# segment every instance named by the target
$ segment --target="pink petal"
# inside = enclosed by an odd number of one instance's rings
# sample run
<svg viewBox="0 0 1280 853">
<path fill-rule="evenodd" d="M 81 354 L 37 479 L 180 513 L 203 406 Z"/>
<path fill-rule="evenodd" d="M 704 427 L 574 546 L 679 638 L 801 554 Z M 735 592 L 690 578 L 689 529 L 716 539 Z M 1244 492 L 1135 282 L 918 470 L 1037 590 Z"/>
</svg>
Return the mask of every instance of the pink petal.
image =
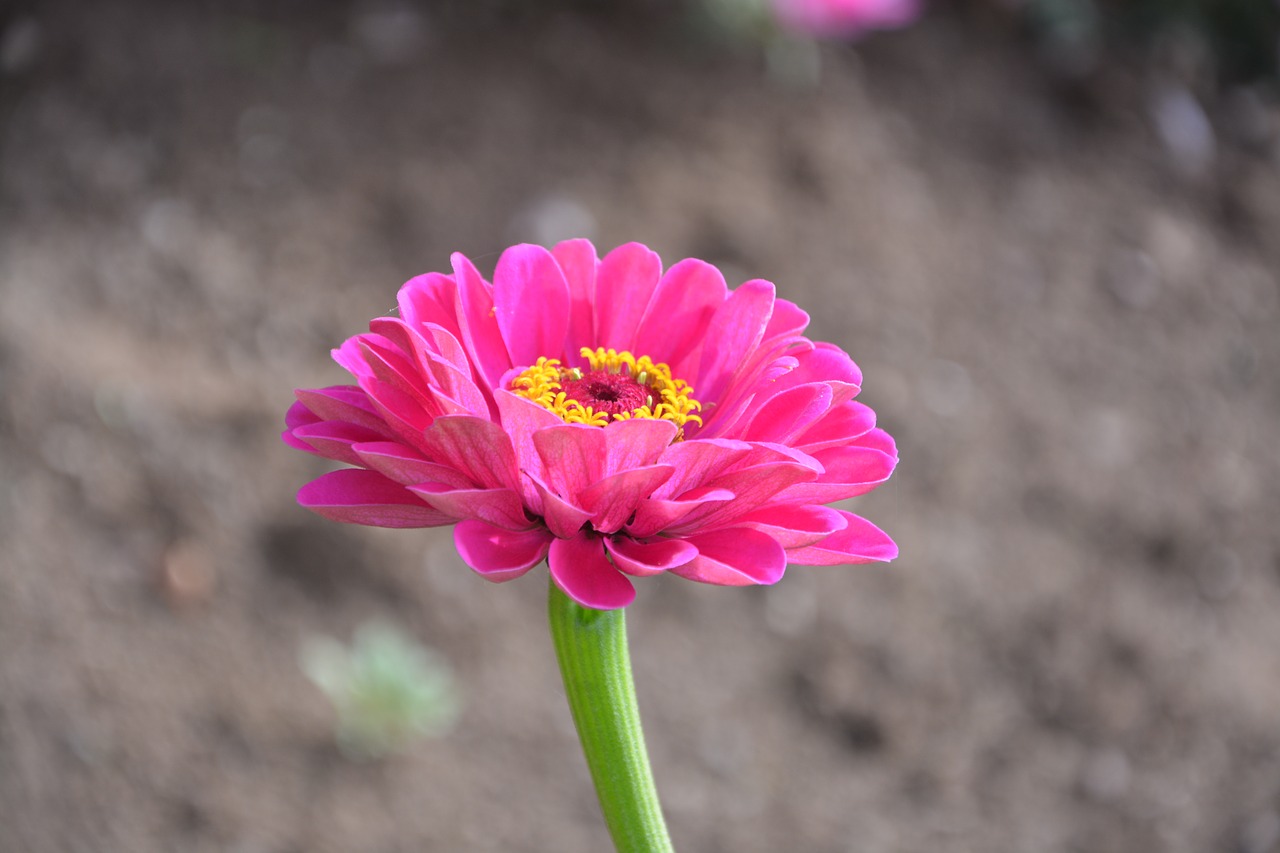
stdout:
<svg viewBox="0 0 1280 853">
<path fill-rule="evenodd" d="M 285 419 L 286 426 L 291 430 L 301 426 L 317 423 L 323 420 L 315 414 L 300 401 L 295 401 L 286 412 Z"/>
<path fill-rule="evenodd" d="M 495 391 L 494 395 L 502 427 L 510 438 L 515 452 L 519 469 L 539 480 L 545 481 L 545 467 L 534 443 L 533 435 L 540 430 L 565 425 L 561 419 L 543 407 L 526 398 L 517 395 L 504 388 L 518 369 L 514 368 L 504 379 L 504 387 Z"/>
<path fill-rule="evenodd" d="M 451 466 L 471 479 L 475 485 L 487 488 L 508 488 L 518 493 L 521 489 L 515 455 L 510 439 L 499 425 L 482 418 L 460 415 L 440 417 L 423 433 L 422 446 L 435 461 Z"/>
<path fill-rule="evenodd" d="M 554 535 L 561 538 L 573 538 L 590 519 L 591 514 L 554 494 L 542 483 L 537 480 L 532 480 L 541 498 L 544 522 Z"/>
<path fill-rule="evenodd" d="M 441 483 L 457 488 L 470 488 L 472 484 L 469 478 L 451 467 L 432 462 L 415 450 L 395 442 L 366 442 L 352 446 L 361 464 L 384 475 L 396 482 L 407 486 L 425 483 Z"/>
<path fill-rule="evenodd" d="M 795 485 L 778 496 L 778 502 L 823 504 L 865 494 L 889 478 L 897 463 L 896 450 L 891 445 L 885 448 L 880 438 L 888 439 L 887 434 L 876 428 L 860 439 L 857 445 L 835 447 L 817 452 L 814 456 L 826 470 L 814 481 Z"/>
<path fill-rule="evenodd" d="M 774 307 L 775 289 L 771 283 L 761 280 L 751 280 L 736 288 L 718 308 L 710 321 L 708 336 L 704 344 L 698 378 L 694 385 L 704 405 L 720 402 L 734 373 L 746 363 L 760 343 Z"/>
<path fill-rule="evenodd" d="M 440 411 L 434 413 L 490 415 L 488 400 L 473 381 L 471 368 L 461 344 L 440 326 L 423 326 L 432 337 L 429 341 L 398 318 L 376 319 L 370 323 L 371 330 L 390 341 L 410 359 L 413 367 L 427 387 L 434 404 Z"/>
<path fill-rule="evenodd" d="M 712 316 L 728 295 L 724 277 L 716 267 L 697 259 L 685 259 L 670 267 L 660 280 L 638 329 L 635 340 L 636 354 L 648 355 L 655 361 L 668 363 L 677 378 L 690 379 L 691 367 L 685 363 L 686 357 L 698 350 Z"/>
<path fill-rule="evenodd" d="M 773 539 L 763 532 L 747 529 L 732 529 L 699 534 L 687 540 L 698 549 L 698 556 L 685 565 L 671 569 L 672 573 L 691 580 L 718 585 L 741 586 L 756 584 L 773 584 L 783 576 L 786 566 L 786 551 Z"/>
<path fill-rule="evenodd" d="M 606 455 L 604 467 L 600 471 L 601 477 L 651 464 L 673 443 L 679 428 L 667 420 L 638 418 L 612 422 L 603 429 L 606 443 Z"/>
<path fill-rule="evenodd" d="M 649 497 L 655 489 L 671 476 L 673 470 L 670 466 L 655 465 L 620 472 L 599 481 L 581 492 L 579 497 L 582 507 L 592 513 L 591 521 L 595 530 L 601 533 L 612 533 L 620 529 L 636 511 L 637 507 L 642 500 Z"/>
<path fill-rule="evenodd" d="M 654 575 L 685 564 L 697 556 L 697 549 L 687 541 L 679 539 L 663 539 L 637 540 L 627 536 L 606 537 L 605 545 L 616 567 L 627 574 L 640 577 Z"/>
<path fill-rule="evenodd" d="M 446 330 L 455 338 L 462 339 L 456 312 L 456 285 L 453 277 L 438 273 L 428 273 L 411 279 L 402 286 L 397 297 L 397 304 L 401 318 L 412 328 L 420 332 L 425 324 L 435 324 Z"/>
<path fill-rule="evenodd" d="M 409 490 L 418 495 L 431 506 L 455 519 L 474 519 L 483 521 L 493 526 L 515 531 L 526 530 L 537 524 L 526 516 L 521 495 L 509 489 L 455 489 L 443 483 L 426 483 L 409 486 Z"/>
<path fill-rule="evenodd" d="M 756 410 L 748 424 L 735 432 L 735 436 L 744 440 L 785 443 L 812 424 L 829 410 L 832 402 L 832 390 L 828 384 L 818 382 L 790 388 L 774 396 Z"/>
<path fill-rule="evenodd" d="M 766 533 L 786 549 L 791 549 L 811 545 L 846 527 L 846 520 L 840 512 L 828 507 L 807 505 L 803 506 L 767 506 L 741 517 L 735 522 L 735 526 L 741 525 Z"/>
<path fill-rule="evenodd" d="M 359 386 L 346 386 L 333 386 L 317 389 L 296 389 L 295 394 L 298 401 L 321 420 L 346 421 L 374 430 L 381 430 L 387 438 L 391 433 L 364 391 Z"/>
<path fill-rule="evenodd" d="M 639 243 L 627 243 L 613 250 L 601 261 L 597 272 L 595 313 L 596 345 L 619 350 L 633 350 L 637 330 L 661 275 L 661 261 L 656 253 Z"/>
<path fill-rule="evenodd" d="M 654 498 L 666 499 L 702 486 L 744 458 L 752 450 L 751 445 L 738 441 L 716 439 L 712 440 L 688 440 L 671 445 L 658 458 L 659 463 L 673 466 L 675 472 L 671 479 L 655 492 Z"/>
<path fill-rule="evenodd" d="M 771 342 L 787 338 L 797 337 L 802 333 L 809 323 L 809 315 L 795 304 L 786 299 L 780 299 L 775 302 L 774 307 L 762 339 L 762 346 L 768 346 Z"/>
<path fill-rule="evenodd" d="M 718 477 L 711 485 L 734 492 L 734 499 L 718 506 L 699 509 L 667 528 L 667 532 L 676 535 L 691 534 L 703 529 L 711 529 L 729 524 L 741 516 L 751 512 L 792 486 L 813 479 L 816 475 L 810 467 L 794 462 L 776 462 L 749 467 Z"/>
<path fill-rule="evenodd" d="M 458 523 L 454 530 L 454 541 L 459 554 L 467 565 L 487 580 L 498 582 L 509 580 L 524 574 L 540 562 L 547 554 L 552 538 L 546 530 L 541 528 L 518 532 L 500 529 L 476 520 L 465 520 Z"/>
<path fill-rule="evenodd" d="M 321 456 L 354 465 L 362 464 L 352 445 L 363 442 L 377 441 L 383 437 L 380 433 L 346 422 L 323 421 L 318 423 L 303 425 L 292 430 L 293 437 L 304 442 Z"/>
<path fill-rule="evenodd" d="M 469 354 L 481 380 L 490 391 L 497 386 L 502 375 L 513 366 L 494 314 L 494 304 L 491 289 L 468 259 L 458 252 L 451 257 L 457 284 L 457 310 L 462 342 Z"/>
<path fill-rule="evenodd" d="M 299 504 L 324 517 L 341 522 L 393 528 L 411 528 L 440 526 L 453 523 L 455 519 L 437 511 L 399 485 L 376 472 L 356 469 L 345 469 L 326 474 L 300 488 L 297 497 Z"/>
<path fill-rule="evenodd" d="M 586 239 L 575 239 L 558 243 L 552 251 L 564 274 L 568 287 L 570 304 L 568 328 L 565 349 L 566 363 L 572 366 L 582 366 L 584 360 L 577 353 L 582 346 L 594 346 L 596 339 L 594 311 L 598 262 L 595 247 Z"/>
<path fill-rule="evenodd" d="M 627 606 L 635 597 L 634 585 L 607 559 L 601 538 L 583 533 L 572 539 L 556 539 L 551 543 L 548 560 L 551 576 L 559 588 L 574 601 L 585 607 L 601 610 L 611 610 Z"/>
<path fill-rule="evenodd" d="M 543 463 L 546 476 L 545 483 L 549 489 L 564 498 L 576 503 L 580 492 L 603 477 L 607 451 L 605 430 L 579 425 L 562 424 L 533 433 L 533 442 Z"/>
<path fill-rule="evenodd" d="M 558 358 L 563 353 L 569 321 L 570 301 L 569 288 L 559 265 L 549 251 L 541 246 L 523 244 L 506 249 L 501 256 L 494 272 L 493 294 L 496 319 L 514 366 L 526 366 L 534 363 L 539 356 Z"/>
<path fill-rule="evenodd" d="M 848 445 L 874 428 L 876 421 L 875 412 L 869 407 L 857 401 L 850 401 L 829 411 L 825 416 L 808 428 L 793 441 L 794 445 L 810 454 L 835 446 Z"/>
<path fill-rule="evenodd" d="M 670 528 L 697 510 L 706 511 L 725 504 L 734 499 L 734 493 L 725 489 L 706 487 L 685 492 L 677 499 L 651 499 L 641 501 L 636 510 L 636 517 L 626 526 L 627 534 L 639 538 L 652 536 Z"/>
<path fill-rule="evenodd" d="M 792 550 L 787 552 L 788 563 L 798 565 L 835 565 L 890 561 L 898 557 L 898 548 L 889 536 L 869 521 L 852 513 L 841 510 L 837 511 L 847 520 L 844 529 L 835 532 L 813 545 Z"/>
</svg>

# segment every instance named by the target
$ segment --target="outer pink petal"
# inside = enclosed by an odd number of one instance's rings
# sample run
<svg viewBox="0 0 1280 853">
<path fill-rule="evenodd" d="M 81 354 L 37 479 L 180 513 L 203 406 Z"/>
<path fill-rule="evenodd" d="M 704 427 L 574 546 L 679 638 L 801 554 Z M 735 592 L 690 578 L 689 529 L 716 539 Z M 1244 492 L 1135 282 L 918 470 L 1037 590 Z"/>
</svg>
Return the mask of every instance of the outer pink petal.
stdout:
<svg viewBox="0 0 1280 853">
<path fill-rule="evenodd" d="M 297 496 L 299 504 L 324 517 L 341 522 L 393 528 L 409 528 L 441 526 L 453 523 L 456 519 L 434 509 L 399 485 L 376 472 L 356 469 L 345 469 L 326 474 L 302 487 Z"/>
<path fill-rule="evenodd" d="M 380 431 L 387 437 L 391 437 L 391 432 L 364 391 L 356 386 L 345 385 L 314 389 L 297 389 L 295 393 L 296 399 L 320 420 L 347 421 L 376 431 Z"/>
<path fill-rule="evenodd" d="M 848 445 L 874 428 L 876 423 L 876 415 L 871 408 L 857 401 L 850 401 L 833 409 L 817 422 L 813 424 L 794 440 L 793 445 L 811 454 L 831 447 Z"/>
<path fill-rule="evenodd" d="M 700 530 L 712 529 L 733 523 L 736 519 L 758 508 L 789 487 L 812 479 L 816 476 L 811 468 L 796 462 L 776 462 L 745 468 L 717 478 L 712 485 L 734 492 L 734 499 L 718 506 L 698 509 L 665 530 L 674 535 L 691 534 Z"/>
<path fill-rule="evenodd" d="M 634 350 L 636 333 L 662 273 L 661 262 L 656 253 L 639 243 L 627 243 L 606 254 L 597 271 L 595 313 L 596 345 L 619 350 Z"/>
<path fill-rule="evenodd" d="M 807 505 L 809 506 L 766 506 L 737 520 L 735 526 L 741 525 L 766 533 L 786 549 L 791 549 L 811 545 L 846 527 L 846 520 L 840 512 L 828 507 Z"/>
<path fill-rule="evenodd" d="M 461 344 L 443 328 L 435 325 L 422 325 L 423 330 L 430 338 L 413 330 L 408 324 L 396 318 L 377 318 L 370 323 L 371 330 L 390 341 L 412 361 L 413 366 L 428 388 L 436 407 L 443 413 L 455 414 L 463 413 L 487 416 L 491 413 L 488 401 L 474 381 L 471 368 Z"/>
<path fill-rule="evenodd" d="M 601 533 L 613 533 L 622 527 L 635 512 L 640 502 L 671 476 L 673 468 L 663 465 L 654 465 L 620 472 L 597 482 L 583 491 L 580 496 L 581 505 L 592 514 L 591 519 L 594 529 Z"/>
<path fill-rule="evenodd" d="M 499 582 L 519 577 L 531 569 L 546 556 L 553 537 L 544 529 L 540 528 L 519 532 L 500 529 L 476 520 L 466 520 L 458 523 L 454 530 L 455 545 L 464 562 L 487 580 Z"/>
<path fill-rule="evenodd" d="M 711 318 L 707 339 L 704 343 L 698 378 L 694 385 L 704 405 L 721 403 L 733 375 L 748 361 L 760 343 L 774 307 L 775 289 L 771 283 L 763 280 L 751 280 L 736 288 Z M 716 414 L 704 408 L 704 415 L 709 422 Z"/>
<path fill-rule="evenodd" d="M 440 483 L 425 483 L 407 487 L 433 507 L 455 519 L 477 519 L 497 527 L 515 531 L 526 530 L 537 525 L 526 516 L 521 496 L 510 489 L 455 489 Z"/>
<path fill-rule="evenodd" d="M 545 484 L 551 491 L 576 504 L 580 492 L 603 477 L 607 451 L 605 430 L 579 425 L 562 424 L 533 433 L 533 442 L 545 467 Z"/>
<path fill-rule="evenodd" d="M 451 467 L 432 462 L 413 449 L 395 442 L 364 442 L 353 447 L 361 465 L 376 471 L 405 486 L 426 483 L 440 483 L 456 488 L 470 488 L 472 484 L 467 477 Z"/>
<path fill-rule="evenodd" d="M 562 591 L 579 604 L 585 607 L 602 610 L 611 610 L 627 606 L 635 599 L 634 585 L 607 559 L 601 538 L 583 533 L 572 539 L 556 539 L 551 543 L 548 561 L 552 578 Z"/>
<path fill-rule="evenodd" d="M 648 355 L 655 361 L 668 363 L 675 377 L 691 381 L 692 368 L 685 363 L 686 357 L 699 351 L 712 316 L 729 294 L 724 278 L 716 267 L 697 259 L 685 259 L 672 266 L 661 279 L 637 331 L 635 341 L 636 355 Z"/>
<path fill-rule="evenodd" d="M 323 421 L 318 423 L 303 425 L 292 430 L 292 436 L 310 446 L 313 451 L 324 457 L 354 465 L 362 464 L 352 446 L 357 443 L 380 440 L 382 435 L 369 429 L 346 422 Z"/>
<path fill-rule="evenodd" d="M 886 480 L 895 468 L 898 460 L 892 441 L 882 430 L 874 429 L 860 439 L 858 444 L 831 448 L 817 452 L 814 456 L 826 470 L 814 481 L 793 486 L 778 496 L 778 502 L 824 504 L 867 493 Z"/>
<path fill-rule="evenodd" d="M 453 467 L 470 478 L 475 485 L 486 488 L 506 488 L 517 492 L 521 490 L 515 454 L 510 438 L 499 425 L 482 418 L 459 415 L 438 418 L 423 434 L 422 445 L 434 460 Z"/>
<path fill-rule="evenodd" d="M 502 427 L 511 439 L 519 469 L 534 478 L 546 482 L 545 468 L 532 437 L 539 430 L 565 425 L 561 419 L 536 403 L 512 393 L 503 387 L 495 391 L 494 395 Z M 516 369 L 504 377 L 504 387 Z"/>
<path fill-rule="evenodd" d="M 532 481 L 542 501 L 544 522 L 554 535 L 561 538 L 573 538 L 590 519 L 591 514 L 553 493 L 542 483 L 536 480 Z"/>
<path fill-rule="evenodd" d="M 595 247 L 586 239 L 575 239 L 558 243 L 551 251 L 563 271 L 568 286 L 570 303 L 568 329 L 565 348 L 566 363 L 572 366 L 582 366 L 584 361 L 577 352 L 584 346 L 595 346 L 596 336 L 594 310 L 598 261 Z"/>
<path fill-rule="evenodd" d="M 846 526 L 813 545 L 788 551 L 787 558 L 789 563 L 799 565 L 835 565 L 890 561 L 898 556 L 898 548 L 889 536 L 866 519 L 846 511 L 838 511 L 846 519 Z"/>
<path fill-rule="evenodd" d="M 662 464 L 668 464 L 676 469 L 672 478 L 655 492 L 654 498 L 666 499 L 702 486 L 743 459 L 753 449 L 745 441 L 718 440 L 689 440 L 671 445 L 661 455 L 658 460 Z"/>
<path fill-rule="evenodd" d="M 628 419 L 610 423 L 603 430 L 606 441 L 606 454 L 605 463 L 600 473 L 604 476 L 651 464 L 672 444 L 678 431 L 677 427 L 669 421 L 657 419 Z"/>
<path fill-rule="evenodd" d="M 816 382 L 791 388 L 774 396 L 756 410 L 745 427 L 734 431 L 735 437 L 750 441 L 786 443 L 821 417 L 829 410 L 832 402 L 832 389 L 828 384 Z"/>
<path fill-rule="evenodd" d="M 635 519 L 625 526 L 629 535 L 639 538 L 652 536 L 672 527 L 696 511 L 708 512 L 713 508 L 725 505 L 735 497 L 734 493 L 726 489 L 706 487 L 685 492 L 677 499 L 652 499 L 641 501 L 637 508 Z"/>
<path fill-rule="evenodd" d="M 456 285 L 453 277 L 439 273 L 430 273 L 412 278 L 401 287 L 397 299 L 400 316 L 408 325 L 421 333 L 425 324 L 434 324 L 444 328 L 454 337 L 460 340 L 461 334 L 456 311 Z"/>
<path fill-rule="evenodd" d="M 655 575 L 687 563 L 697 556 L 697 549 L 689 541 L 678 539 L 664 539 L 636 540 L 628 536 L 618 536 L 605 538 L 605 546 L 617 568 L 627 574 L 640 577 Z"/>
<path fill-rule="evenodd" d="M 773 584 L 783 576 L 786 566 L 786 551 L 766 533 L 748 529 L 733 529 L 700 534 L 688 539 L 698 550 L 698 556 L 685 565 L 671 569 L 672 573 L 691 580 L 718 585 L 741 586 L 756 584 Z"/>
<path fill-rule="evenodd" d="M 538 357 L 559 358 L 563 351 L 569 322 L 570 302 L 569 288 L 559 265 L 549 251 L 541 246 L 522 244 L 505 250 L 497 263 L 494 275 L 493 294 L 496 319 L 514 366 L 526 366 L 534 363 Z"/>
<path fill-rule="evenodd" d="M 502 375 L 513 366 L 494 315 L 494 304 L 491 289 L 468 259 L 458 252 L 451 257 L 457 284 L 457 313 L 461 334 L 461 341 L 466 348 L 481 381 L 489 391 L 497 387 Z"/>
</svg>

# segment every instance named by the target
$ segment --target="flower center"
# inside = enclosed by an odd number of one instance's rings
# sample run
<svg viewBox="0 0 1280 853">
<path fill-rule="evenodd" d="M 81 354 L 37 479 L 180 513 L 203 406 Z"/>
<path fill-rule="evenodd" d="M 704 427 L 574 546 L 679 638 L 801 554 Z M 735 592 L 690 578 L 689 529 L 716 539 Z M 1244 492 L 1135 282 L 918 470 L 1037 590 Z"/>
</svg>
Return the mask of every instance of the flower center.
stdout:
<svg viewBox="0 0 1280 853">
<path fill-rule="evenodd" d="M 513 380 L 511 390 L 518 395 L 534 401 L 569 423 L 579 423 L 602 427 L 615 420 L 638 418 L 669 420 L 681 428 L 676 440 L 683 438 L 683 426 L 690 421 L 701 425 L 703 419 L 694 412 L 701 410 L 701 405 L 692 395 L 694 390 L 681 380 L 672 378 L 669 365 L 654 362 L 647 356 L 636 357 L 628 351 L 584 348 L 579 352 L 589 363 L 589 369 L 566 368 L 558 360 L 541 357 Z"/>
</svg>

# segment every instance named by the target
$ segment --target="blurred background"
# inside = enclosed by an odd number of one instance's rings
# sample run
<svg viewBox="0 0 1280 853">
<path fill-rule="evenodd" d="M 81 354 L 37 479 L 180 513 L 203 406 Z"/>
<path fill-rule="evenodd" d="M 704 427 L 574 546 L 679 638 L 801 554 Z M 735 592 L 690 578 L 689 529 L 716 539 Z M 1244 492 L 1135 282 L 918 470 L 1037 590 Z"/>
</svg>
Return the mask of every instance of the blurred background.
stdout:
<svg viewBox="0 0 1280 853">
<path fill-rule="evenodd" d="M 292 494 L 324 465 L 278 442 L 292 389 L 346 382 L 327 350 L 392 308 L 399 283 L 464 251 L 487 273 L 507 244 L 587 235 L 604 251 L 627 240 L 720 264 L 731 283 L 763 276 L 812 314 L 811 336 L 846 348 L 865 370 L 863 397 L 899 442 L 903 463 L 889 484 L 853 505 L 900 541 L 903 556 L 891 566 L 794 569 L 776 588 L 722 590 L 664 577 L 644 582 L 627 620 L 651 755 L 677 847 L 690 853 L 1280 851 L 1280 109 L 1277 91 L 1280 8 L 1270 0 L 933 2 L 885 31 L 784 32 L 761 4 L 658 2 L 62 2 L 0 5 L 0 850 L 273 853 L 496 850 L 583 853 L 609 848 L 564 701 L 545 623 L 545 574 L 493 587 L 466 570 L 445 531 L 384 531 L 328 524 L 296 507 Z M 334 705 L 303 651 L 320 636 L 341 672 L 344 644 L 370 624 L 390 625 L 452 672 L 459 713 L 380 759 L 343 749 Z"/>
</svg>

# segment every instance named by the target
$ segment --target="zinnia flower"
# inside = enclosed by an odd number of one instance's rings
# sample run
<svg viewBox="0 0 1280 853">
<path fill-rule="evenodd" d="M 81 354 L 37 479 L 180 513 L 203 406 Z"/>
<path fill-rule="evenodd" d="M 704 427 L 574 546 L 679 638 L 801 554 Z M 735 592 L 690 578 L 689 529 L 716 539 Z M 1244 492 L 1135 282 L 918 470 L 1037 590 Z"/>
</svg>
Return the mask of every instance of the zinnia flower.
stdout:
<svg viewBox="0 0 1280 853">
<path fill-rule="evenodd" d="M 774 12 L 779 22 L 785 27 L 801 34 L 821 38 L 843 38 L 856 36 L 868 30 L 902 27 L 914 21 L 920 14 L 920 0 L 772 0 Z"/>
<path fill-rule="evenodd" d="M 790 564 L 827 565 L 891 560 L 898 552 L 889 536 L 858 515 L 823 505 L 863 494 L 888 478 L 897 461 L 896 447 L 868 407 L 856 401 L 862 373 L 841 349 L 802 336 L 809 317 L 765 280 L 751 280 L 730 291 L 715 266 L 690 258 L 663 271 L 658 255 L 639 243 L 623 245 L 601 259 L 587 240 L 571 240 L 548 249 L 531 245 L 512 246 L 499 258 L 491 285 L 461 253 L 452 256 L 453 274 L 428 273 L 406 282 L 398 294 L 399 316 L 373 319 L 369 333 L 349 338 L 333 355 L 358 384 L 297 391 L 283 438 L 291 446 L 356 467 L 327 473 L 300 489 L 298 502 L 324 517 L 343 522 L 403 528 L 451 525 L 462 560 L 489 581 L 510 581 L 547 559 L 553 581 L 578 604 L 597 609 L 622 608 L 635 598 L 631 578 L 668 572 L 699 582 L 723 585 L 773 584 Z"/>
</svg>

